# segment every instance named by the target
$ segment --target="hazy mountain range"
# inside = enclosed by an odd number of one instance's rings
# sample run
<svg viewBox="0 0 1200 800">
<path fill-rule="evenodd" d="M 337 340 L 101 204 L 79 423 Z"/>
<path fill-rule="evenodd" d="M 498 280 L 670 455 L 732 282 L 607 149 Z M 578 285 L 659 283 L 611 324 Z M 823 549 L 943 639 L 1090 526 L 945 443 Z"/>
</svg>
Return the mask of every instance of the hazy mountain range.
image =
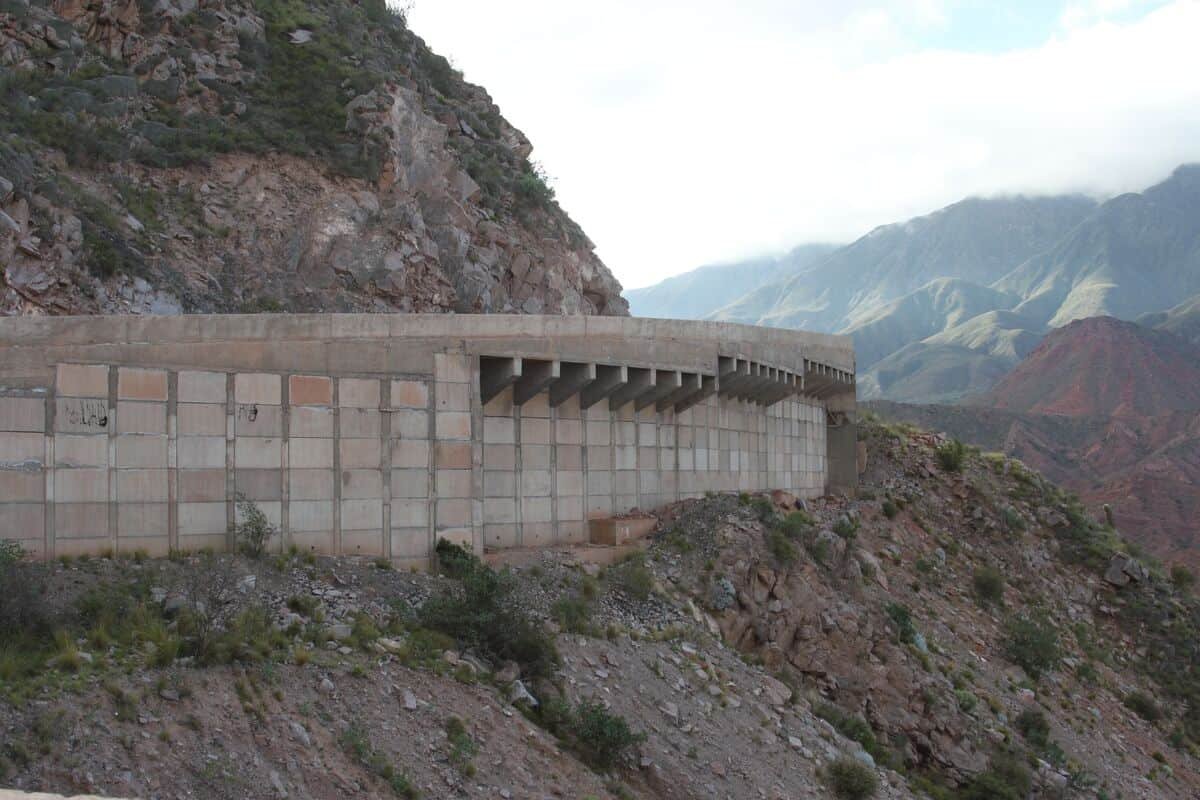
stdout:
<svg viewBox="0 0 1200 800">
<path fill-rule="evenodd" d="M 1101 202 L 1081 196 L 969 198 L 928 215 L 875 229 L 853 243 L 821 253 L 824 246 L 802 247 L 782 258 L 704 268 L 627 294 L 634 314 L 725 320 L 850 334 L 856 340 L 861 396 L 920 402 L 950 402 L 987 390 L 1031 351 L 1048 331 L 1076 319 L 1110 315 L 1200 339 L 1200 165 L 1185 165 L 1154 187 Z M 732 302 L 713 307 L 735 282 L 744 293 Z"/>
</svg>

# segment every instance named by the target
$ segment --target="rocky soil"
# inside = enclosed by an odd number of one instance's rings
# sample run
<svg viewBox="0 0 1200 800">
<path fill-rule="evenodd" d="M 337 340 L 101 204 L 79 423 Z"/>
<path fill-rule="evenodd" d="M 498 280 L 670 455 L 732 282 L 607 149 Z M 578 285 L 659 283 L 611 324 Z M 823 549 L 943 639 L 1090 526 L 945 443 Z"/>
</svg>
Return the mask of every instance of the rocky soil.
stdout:
<svg viewBox="0 0 1200 800">
<path fill-rule="evenodd" d="M 149 313 L 256 311 L 431 311 L 622 314 L 628 311 L 616 282 L 578 226 L 559 208 L 523 134 L 507 123 L 484 89 L 467 83 L 444 59 L 431 52 L 381 0 L 292 3 L 282 0 L 13 0 L 0 5 L 0 92 L 6 112 L 0 119 L 0 314 Z"/>
<path fill-rule="evenodd" d="M 804 505 L 789 497 L 715 496 L 666 508 L 646 555 L 602 570 L 557 550 L 511 574 L 512 606 L 552 638 L 559 660 L 545 676 L 435 631 L 423 613 L 442 598 L 474 586 L 472 576 L 412 574 L 347 559 L 181 555 L 169 561 L 89 559 L 6 573 L 44 586 L 42 606 L 61 632 L 29 670 L 14 657 L 16 633 L 0 642 L 2 783 L 20 788 L 155 797 L 338 797 L 342 796 L 680 798 L 916 797 L 951 798 L 1178 798 L 1200 792 L 1195 745 L 1196 602 L 1183 583 L 1172 586 L 1155 566 L 1125 555 L 1119 537 L 1081 515 L 1076 503 L 1015 461 L 966 452 L 959 472 L 941 466 L 938 437 L 906 429 L 865 426 L 865 486 L 858 500 L 830 496 Z M 586 734 L 555 716 L 590 701 L 629 726 L 610 763 L 601 763 Z M 242 637 L 216 660 L 196 655 L 187 621 L 199 609 Z M 133 638 L 71 626 L 111 604 L 131 608 Z M 878 781 L 873 795 L 841 795 L 829 769 L 834 763 L 858 765 Z M 238 618 L 262 608 L 262 630 Z"/>
</svg>

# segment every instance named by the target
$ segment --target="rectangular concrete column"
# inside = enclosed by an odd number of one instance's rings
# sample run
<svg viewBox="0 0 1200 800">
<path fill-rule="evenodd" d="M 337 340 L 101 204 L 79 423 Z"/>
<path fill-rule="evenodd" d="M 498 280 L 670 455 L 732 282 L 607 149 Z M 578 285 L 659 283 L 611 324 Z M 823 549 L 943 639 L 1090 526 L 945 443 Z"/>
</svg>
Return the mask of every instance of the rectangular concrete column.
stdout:
<svg viewBox="0 0 1200 800">
<path fill-rule="evenodd" d="M 432 453 L 431 440 L 433 433 L 433 394 L 428 380 L 412 378 L 390 381 L 390 421 L 388 430 L 390 457 L 390 517 L 391 557 L 399 564 L 427 566 L 433 539 Z"/>
<path fill-rule="evenodd" d="M 512 402 L 512 388 L 501 391 L 483 407 L 483 471 L 482 514 L 485 548 L 496 550 L 517 547 L 519 542 L 518 525 L 519 501 L 517 461 L 519 420 Z"/>
<path fill-rule="evenodd" d="M 44 391 L 0 394 L 0 540 L 16 541 L 21 548 L 35 557 L 53 553 L 53 531 L 52 502 L 46 502 L 48 493 L 53 492 L 53 451 L 54 437 L 46 433 L 52 430 L 53 401 L 49 393 Z"/>
<path fill-rule="evenodd" d="M 473 484 L 471 446 L 474 433 L 470 401 L 470 384 L 472 376 L 471 357 L 461 353 L 437 353 L 434 357 L 434 397 L 435 403 L 434 458 L 436 507 L 435 512 L 435 537 L 448 539 L 482 554 L 482 536 L 477 536 L 472 491 Z"/>
<path fill-rule="evenodd" d="M 114 547 L 109 507 L 110 495 L 110 432 L 115 433 L 114 404 L 110 404 L 110 369 L 104 365 L 59 364 L 56 369 L 53 458 L 53 486 L 47 497 L 54 501 L 53 555 L 99 554 Z M 27 436 L 17 436 L 8 446 L 7 461 L 14 458 L 13 447 L 32 446 Z"/>
<path fill-rule="evenodd" d="M 277 529 L 282 526 L 282 492 L 285 461 L 283 418 L 283 379 L 279 374 L 259 373 L 240 373 L 234 376 L 234 470 L 235 497 L 239 495 L 259 508 Z M 267 544 L 271 551 L 282 550 L 282 534 Z M 235 508 L 236 524 L 244 522 L 243 509 Z"/>
<path fill-rule="evenodd" d="M 229 506 L 233 488 L 233 407 L 229 402 L 232 393 L 231 376 L 217 372 L 182 371 L 175 376 L 176 394 L 175 414 L 176 436 L 176 547 L 183 552 L 193 552 L 205 548 L 226 549 L 228 527 L 233 521 L 233 511 Z"/>
<path fill-rule="evenodd" d="M 519 434 L 520 450 L 518 465 L 518 490 L 520 505 L 521 547 L 545 547 L 554 544 L 556 536 L 553 499 L 554 487 L 554 433 L 548 392 L 541 392 L 530 397 L 520 408 Z"/>
<path fill-rule="evenodd" d="M 286 488 L 287 494 L 289 544 L 307 552 L 330 554 L 336 553 L 335 516 L 337 474 L 335 470 L 335 382 L 330 376 L 310 375 L 290 375 L 288 379 L 288 455 Z"/>
<path fill-rule="evenodd" d="M 116 550 L 122 553 L 144 552 L 155 557 L 166 556 L 170 548 L 169 527 L 169 489 L 167 420 L 168 378 L 166 371 L 122 367 L 117 370 L 115 457 L 113 464 L 116 481 Z"/>
<path fill-rule="evenodd" d="M 381 388 L 379 379 L 339 378 L 338 383 L 338 444 L 335 456 L 337 497 L 339 502 L 340 552 L 347 555 L 378 557 L 384 554 L 383 499 L 382 482 L 383 478 Z"/>
<path fill-rule="evenodd" d="M 584 510 L 584 499 L 586 491 L 586 466 L 584 460 L 584 424 L 577 394 L 567 399 L 554 409 L 554 484 L 555 518 L 557 526 L 556 540 L 561 543 L 581 543 L 587 541 L 587 529 Z"/>
</svg>

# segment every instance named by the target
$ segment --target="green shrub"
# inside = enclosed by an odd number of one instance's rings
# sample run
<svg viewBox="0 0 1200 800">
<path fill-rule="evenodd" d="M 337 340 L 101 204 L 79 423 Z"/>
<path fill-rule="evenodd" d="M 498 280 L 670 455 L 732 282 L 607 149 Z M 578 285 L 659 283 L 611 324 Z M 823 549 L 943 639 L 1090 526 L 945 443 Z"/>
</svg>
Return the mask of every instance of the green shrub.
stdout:
<svg viewBox="0 0 1200 800">
<path fill-rule="evenodd" d="M 236 534 L 239 548 L 247 555 L 253 558 L 261 557 L 265 553 L 268 542 L 276 534 L 276 528 L 269 520 L 264 512 L 252 501 L 246 498 L 244 494 L 238 493 L 236 498 L 238 509 L 242 516 L 242 521 L 236 526 Z"/>
<path fill-rule="evenodd" d="M 1176 564 L 1171 569 L 1170 577 L 1172 583 L 1177 590 L 1181 592 L 1190 592 L 1196 581 L 1195 575 L 1187 566 L 1180 564 Z"/>
<path fill-rule="evenodd" d="M 463 649 L 474 649 L 485 657 L 497 662 L 514 661 L 521 665 L 523 674 L 531 678 L 549 677 L 558 663 L 558 656 L 553 642 L 543 629 L 513 597 L 514 582 L 510 573 L 497 573 L 474 556 L 453 545 L 445 546 L 439 541 L 438 560 L 444 572 L 450 565 L 459 579 L 459 584 L 425 602 L 417 616 L 422 626 L 449 636 Z"/>
<path fill-rule="evenodd" d="M 562 597 L 555 602 L 552 610 L 554 617 L 564 630 L 571 633 L 582 634 L 590 632 L 592 610 L 590 604 L 580 596 Z"/>
<path fill-rule="evenodd" d="M 462 773 L 469 776 L 474 774 L 475 770 L 471 761 L 478 752 L 478 745 L 469 734 L 464 724 L 460 718 L 452 715 L 447 720 L 444 726 L 451 749 L 449 757 L 451 763 Z"/>
<path fill-rule="evenodd" d="M 1045 749 L 1050 741 L 1049 737 L 1050 729 L 1047 717 L 1040 709 L 1027 709 L 1017 716 L 1014 722 L 1021 735 L 1037 750 Z"/>
<path fill-rule="evenodd" d="M 974 572 L 972 581 L 975 595 L 979 603 L 985 607 L 1002 605 L 1005 586 L 1005 580 L 1003 574 L 995 568 L 990 566 L 978 567 Z"/>
<path fill-rule="evenodd" d="M 829 764 L 824 771 L 824 779 L 834 795 L 842 800 L 865 800 L 874 796 L 879 788 L 878 778 L 873 770 L 854 758 L 842 757 Z"/>
<path fill-rule="evenodd" d="M 848 516 L 842 515 L 835 523 L 832 530 L 838 535 L 845 539 L 849 540 L 855 537 L 859 527 L 858 521 L 852 519 Z"/>
<path fill-rule="evenodd" d="M 798 554 L 796 547 L 786 535 L 776 527 L 767 531 L 767 543 L 769 551 L 776 562 L 781 565 L 790 565 L 796 561 Z"/>
<path fill-rule="evenodd" d="M 771 500 L 767 496 L 754 496 L 749 505 L 760 522 L 767 523 L 773 523 L 779 517 Z"/>
<path fill-rule="evenodd" d="M 893 519 L 899 514 L 899 508 L 892 500 L 888 499 L 882 503 L 882 512 L 886 518 Z"/>
<path fill-rule="evenodd" d="M 634 734 L 625 719 L 609 712 L 599 702 L 583 701 L 575 709 L 570 730 L 570 741 L 585 762 L 600 770 L 607 770 L 616 765 L 627 750 L 644 739 L 644 735 Z"/>
<path fill-rule="evenodd" d="M 1126 695 L 1123 701 L 1125 706 L 1147 721 L 1153 723 L 1159 720 L 1163 714 L 1153 697 L 1142 691 L 1135 691 Z"/>
<path fill-rule="evenodd" d="M 1055 668 L 1061 657 L 1058 633 L 1047 617 L 1043 613 L 1028 617 L 1013 617 L 1007 622 L 1003 646 L 1005 654 L 1009 659 L 1023 668 L 1030 677 L 1036 680 L 1044 673 Z"/>
<path fill-rule="evenodd" d="M 790 539 L 795 540 L 799 539 L 812 528 L 814 521 L 812 517 L 802 510 L 798 510 L 790 513 L 783 518 L 777 526 L 780 531 Z"/>
<path fill-rule="evenodd" d="M 1032 788 L 1033 780 L 1029 769 L 1012 753 L 1001 753 L 993 756 L 987 770 L 974 776 L 971 780 L 960 792 L 960 800 L 1025 800 Z"/>
<path fill-rule="evenodd" d="M 473 554 L 458 544 L 444 538 L 439 538 L 435 546 L 435 552 L 438 568 L 441 573 L 453 578 L 464 578 L 476 568 L 476 559 Z"/>
<path fill-rule="evenodd" d="M 885 610 L 888 617 L 896 628 L 898 641 L 907 645 L 913 643 L 916 638 L 916 630 L 912 620 L 911 612 L 905 605 L 893 602 L 886 605 Z"/>
<path fill-rule="evenodd" d="M 959 472 L 965 459 L 966 451 L 965 445 L 957 439 L 953 439 L 937 447 L 936 456 L 942 470 L 948 472 Z"/>
<path fill-rule="evenodd" d="M 653 591 L 654 577 L 645 563 L 645 557 L 643 553 L 635 553 L 611 571 L 614 583 L 633 599 L 641 601 L 647 600 Z"/>
</svg>

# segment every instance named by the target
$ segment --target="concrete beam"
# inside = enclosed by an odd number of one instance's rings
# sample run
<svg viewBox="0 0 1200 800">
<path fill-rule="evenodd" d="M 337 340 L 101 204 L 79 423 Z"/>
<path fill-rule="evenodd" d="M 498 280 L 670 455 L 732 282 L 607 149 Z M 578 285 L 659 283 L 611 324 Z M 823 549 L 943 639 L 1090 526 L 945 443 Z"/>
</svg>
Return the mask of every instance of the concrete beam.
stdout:
<svg viewBox="0 0 1200 800">
<path fill-rule="evenodd" d="M 596 367 L 596 379 L 585 386 L 580 393 L 580 404 L 582 409 L 587 409 L 599 402 L 610 397 L 614 392 L 627 384 L 629 379 L 628 368 L 624 366 L 598 365 Z"/>
<path fill-rule="evenodd" d="M 629 367 L 627 381 L 609 396 L 610 409 L 615 411 L 636 398 L 652 386 L 654 379 L 654 370 L 650 368 L 643 368 Z"/>
<path fill-rule="evenodd" d="M 701 389 L 702 383 L 702 376 L 697 373 L 682 373 L 680 387 L 659 398 L 656 402 L 656 411 L 661 412 L 676 405 L 682 399 Z"/>
<path fill-rule="evenodd" d="M 597 365 L 593 363 L 562 362 L 560 378 L 550 385 L 550 395 L 549 399 L 551 407 L 557 407 L 595 380 L 597 376 Z"/>
<path fill-rule="evenodd" d="M 482 404 L 486 404 L 497 395 L 522 377 L 522 359 L 518 357 L 502 357 L 480 356 L 480 396 Z"/>
<path fill-rule="evenodd" d="M 675 408 L 676 413 L 680 413 L 696 405 L 716 393 L 718 384 L 718 380 L 716 376 L 702 376 L 701 388 L 697 391 L 685 397 L 677 402 Z"/>
<path fill-rule="evenodd" d="M 720 357 L 719 362 L 720 366 L 718 391 L 723 396 L 735 397 L 739 386 L 747 379 L 750 374 L 751 365 L 748 360 L 740 358 L 730 358 Z"/>
<path fill-rule="evenodd" d="M 655 370 L 654 386 L 641 394 L 635 401 L 635 411 L 639 411 L 655 403 L 660 399 L 673 392 L 681 386 L 681 372 L 677 370 Z"/>
<path fill-rule="evenodd" d="M 523 374 L 514 385 L 513 399 L 514 405 L 523 405 L 561 377 L 561 362 L 557 360 L 547 361 L 528 359 L 523 359 Z"/>
</svg>

